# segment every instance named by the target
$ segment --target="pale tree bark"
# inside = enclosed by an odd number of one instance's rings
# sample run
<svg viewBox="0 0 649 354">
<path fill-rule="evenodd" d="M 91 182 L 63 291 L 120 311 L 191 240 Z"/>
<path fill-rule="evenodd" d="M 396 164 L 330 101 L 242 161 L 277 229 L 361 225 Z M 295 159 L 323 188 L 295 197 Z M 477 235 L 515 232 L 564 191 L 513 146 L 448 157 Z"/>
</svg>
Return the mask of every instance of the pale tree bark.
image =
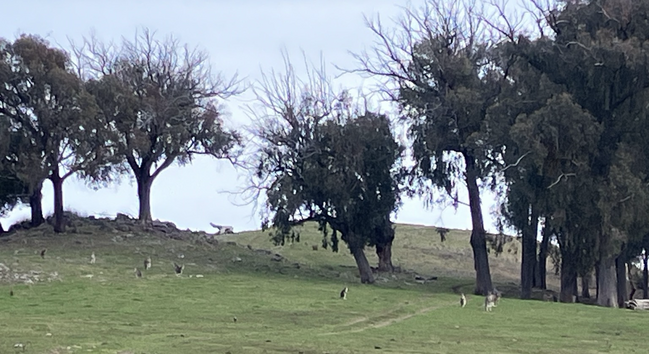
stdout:
<svg viewBox="0 0 649 354">
<path fill-rule="evenodd" d="M 591 274 L 589 273 L 581 277 L 581 297 L 584 298 L 588 299 L 591 297 L 590 294 L 590 282 Z"/>
<path fill-rule="evenodd" d="M 642 298 L 645 299 L 649 299 L 649 268 L 647 268 L 647 254 L 645 254 L 642 258 Z"/>
<path fill-rule="evenodd" d="M 615 257 L 605 256 L 600 259 L 598 277 L 598 283 L 599 287 L 598 291 L 597 304 L 601 306 L 618 308 L 617 283 L 617 275 Z"/>
</svg>

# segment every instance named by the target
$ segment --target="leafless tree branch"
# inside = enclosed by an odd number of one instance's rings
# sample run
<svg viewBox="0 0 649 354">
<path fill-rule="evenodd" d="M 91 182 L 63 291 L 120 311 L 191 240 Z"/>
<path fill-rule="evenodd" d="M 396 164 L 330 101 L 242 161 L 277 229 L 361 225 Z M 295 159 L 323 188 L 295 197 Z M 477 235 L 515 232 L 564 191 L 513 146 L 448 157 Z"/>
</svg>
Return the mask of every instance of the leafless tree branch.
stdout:
<svg viewBox="0 0 649 354">
<path fill-rule="evenodd" d="M 563 177 L 572 177 L 577 175 L 574 173 L 570 173 L 564 174 L 562 173 L 557 179 L 556 181 L 547 187 L 547 189 L 549 189 L 553 187 L 559 183 Z"/>
<path fill-rule="evenodd" d="M 531 153 L 531 151 L 529 151 L 518 158 L 517 160 L 514 164 L 510 164 L 506 166 L 502 169 L 503 172 L 510 168 L 511 167 L 517 167 L 518 165 L 523 159 L 525 157 Z"/>
</svg>

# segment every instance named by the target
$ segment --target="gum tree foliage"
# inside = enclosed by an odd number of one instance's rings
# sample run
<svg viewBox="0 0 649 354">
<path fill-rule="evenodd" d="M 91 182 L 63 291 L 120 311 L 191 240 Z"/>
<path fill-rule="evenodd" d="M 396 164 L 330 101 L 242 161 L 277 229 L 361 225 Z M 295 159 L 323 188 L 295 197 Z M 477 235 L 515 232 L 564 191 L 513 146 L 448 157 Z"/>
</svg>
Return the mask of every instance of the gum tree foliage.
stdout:
<svg viewBox="0 0 649 354">
<path fill-rule="evenodd" d="M 0 114 L 0 157 L 3 160 L 0 160 L 0 216 L 6 212 L 14 208 L 15 205 L 24 200 L 28 192 L 26 186 L 8 166 L 6 157 L 9 153 L 11 144 L 10 123 L 9 118 Z M 0 234 L 5 232 L 0 223 Z"/>
<path fill-rule="evenodd" d="M 492 46 L 485 32 L 486 27 L 479 10 L 471 2 L 430 0 L 420 9 L 408 10 L 394 31 L 385 28 L 378 19 L 368 24 L 376 36 L 376 44 L 371 51 L 356 55 L 360 65 L 358 71 L 382 80 L 384 93 L 399 106 L 413 144 L 411 150 L 415 166 L 410 173 L 412 184 L 418 187 L 418 191 L 432 200 L 432 193 L 425 186 L 429 183 L 442 190 L 458 205 L 458 189 L 465 183 L 468 193 L 472 224 L 471 242 L 476 273 L 475 294 L 484 294 L 493 290 L 490 272 L 480 195 L 480 184 L 489 181 L 494 165 L 491 151 L 486 148 L 483 129 L 489 107 L 496 102 L 506 75 L 507 62 L 499 63 L 492 56 Z"/>
<path fill-rule="evenodd" d="M 241 142 L 239 134 L 224 127 L 221 108 L 218 101 L 238 93 L 236 76 L 227 81 L 221 74 L 212 74 L 207 53 L 181 45 L 177 38 L 169 37 L 160 40 L 151 31 L 145 30 L 132 40 L 125 40 L 119 45 L 102 43 L 93 37 L 86 39 L 82 46 L 75 46 L 74 52 L 80 74 L 88 80 L 88 91 L 93 94 L 112 133 L 117 135 L 115 157 L 119 163 L 114 166 L 113 172 L 118 175 L 130 172 L 136 181 L 139 200 L 139 219 L 144 222 L 152 220 L 150 200 L 152 183 L 159 174 L 174 163 L 182 165 L 190 163 L 195 155 L 205 155 L 233 160 L 238 156 L 237 148 Z"/>
<path fill-rule="evenodd" d="M 362 283 L 374 283 L 374 277 L 364 252 L 365 246 L 389 247 L 394 236 L 389 216 L 399 206 L 398 170 L 402 148 L 394 139 L 388 118 L 382 115 L 354 109 L 353 99 L 346 91 L 334 93 L 323 70 L 311 72 L 307 81 L 299 81 L 287 59 L 285 75 L 266 75 L 255 90 L 259 104 L 252 108 L 256 127 L 253 132 L 259 144 L 255 156 L 254 176 L 251 184 L 256 193 L 265 193 L 266 201 L 263 225 L 264 230 L 272 227 L 271 236 L 277 245 L 300 237 L 293 228 L 308 221 L 316 221 L 323 234 L 323 247 L 331 246 L 334 251 L 338 251 L 340 240 L 346 244 L 356 261 Z"/>
<path fill-rule="evenodd" d="M 606 306 L 616 306 L 625 299 L 624 291 L 620 290 L 625 277 L 619 275 L 626 245 L 645 234 L 647 225 L 647 159 L 644 136 L 647 131 L 647 60 L 644 50 L 649 32 L 644 20 L 648 12 L 649 3 L 644 1 L 612 0 L 556 3 L 535 1 L 536 9 L 533 13 L 539 20 L 539 37 L 522 41 L 514 35 L 508 37 L 519 59 L 565 93 L 555 95 L 539 113 L 552 109 L 558 110 L 554 115 L 564 119 L 547 119 L 534 129 L 556 139 L 540 141 L 546 157 L 532 164 L 543 175 L 557 180 L 546 186 L 544 214 L 547 221 L 553 226 L 561 247 L 562 301 L 571 301 L 577 272 L 595 264 L 598 270 L 598 304 Z M 567 132 L 572 135 L 571 140 L 579 142 L 580 135 L 589 134 L 584 140 L 595 144 L 581 151 L 571 151 L 571 146 L 564 146 Z M 520 142 L 535 137 L 524 130 L 513 131 Z M 581 130 L 569 130 L 581 124 Z"/>
<path fill-rule="evenodd" d="M 63 232 L 65 228 L 63 216 L 63 182 L 70 176 L 78 172 L 90 177 L 100 179 L 107 166 L 106 156 L 110 154 L 110 138 L 104 134 L 105 123 L 98 113 L 94 99 L 84 88 L 83 83 L 73 70 L 67 52 L 52 47 L 43 39 L 33 36 L 23 35 L 12 43 L 5 41 L 1 44 L 0 79 L 4 84 L 0 87 L 0 113 L 8 119 L 12 148 L 3 163 L 33 192 L 30 201 L 36 220 L 32 219 L 35 224 L 42 222 L 40 191 L 43 181 L 48 178 L 52 183 L 54 191 L 54 231 Z"/>
</svg>

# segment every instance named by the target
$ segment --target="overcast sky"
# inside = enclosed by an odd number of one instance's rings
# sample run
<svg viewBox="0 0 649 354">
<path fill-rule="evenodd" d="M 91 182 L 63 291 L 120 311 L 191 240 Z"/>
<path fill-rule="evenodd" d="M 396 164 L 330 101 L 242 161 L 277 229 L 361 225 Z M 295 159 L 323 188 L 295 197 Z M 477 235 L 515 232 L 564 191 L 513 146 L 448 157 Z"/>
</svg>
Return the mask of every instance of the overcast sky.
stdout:
<svg viewBox="0 0 649 354">
<path fill-rule="evenodd" d="M 63 48 L 69 47 L 69 39 L 79 41 L 93 30 L 102 41 L 119 41 L 122 36 L 132 39 L 137 30 L 147 27 L 161 37 L 172 34 L 191 46 L 196 46 L 208 52 L 213 69 L 229 76 L 237 73 L 251 83 L 260 78 L 260 70 L 283 69 L 281 50 L 286 50 L 296 65 L 302 61 L 302 50 L 310 60 L 317 61 L 321 53 L 329 66 L 328 73 L 333 76 L 339 74 L 332 64 L 351 69 L 357 65 L 349 52 L 358 52 L 370 46 L 375 38 L 365 25 L 364 16 L 379 16 L 388 25 L 389 19 L 399 16 L 407 1 L 371 0 L 302 0 L 178 1 L 34 1 L 22 0 L 4 3 L 2 8 L 4 15 L 0 25 L 0 37 L 12 40 L 22 33 L 36 34 Z M 162 172 L 152 185 L 152 218 L 173 221 L 179 228 L 212 231 L 209 222 L 234 226 L 235 231 L 260 229 L 259 213 L 236 194 L 245 184 L 245 174 L 224 162 L 206 158 L 197 158 L 192 165 L 181 167 L 173 166 Z M 64 183 L 64 208 L 86 215 L 113 216 L 119 212 L 137 217 L 138 205 L 135 184 L 125 177 L 121 184 L 96 191 L 71 178 Z M 407 200 L 395 218 L 397 222 L 410 223 L 468 229 L 471 224 L 468 207 L 460 205 L 457 211 L 451 207 L 426 209 L 420 200 Z M 224 102 L 228 113 L 227 124 L 238 127 L 250 123 L 244 108 L 252 100 L 250 92 Z M 483 209 L 486 229 L 495 231 L 490 214 L 494 198 L 484 194 Z M 23 209 L 0 219 L 5 228 L 15 221 L 28 218 L 30 211 Z M 339 82 L 354 89 L 372 83 L 347 74 Z M 43 201 L 45 213 L 50 214 L 53 209 L 51 185 L 46 181 Z"/>
</svg>

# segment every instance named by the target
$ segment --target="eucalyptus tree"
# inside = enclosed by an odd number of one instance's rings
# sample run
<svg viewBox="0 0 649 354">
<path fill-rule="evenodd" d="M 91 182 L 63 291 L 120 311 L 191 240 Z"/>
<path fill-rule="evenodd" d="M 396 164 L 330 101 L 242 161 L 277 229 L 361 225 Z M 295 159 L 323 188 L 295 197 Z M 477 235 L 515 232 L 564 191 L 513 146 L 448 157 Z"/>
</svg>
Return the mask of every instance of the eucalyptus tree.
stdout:
<svg viewBox="0 0 649 354">
<path fill-rule="evenodd" d="M 480 194 L 480 182 L 487 182 L 492 175 L 492 153 L 485 144 L 483 130 L 488 108 L 496 102 L 507 75 L 507 61 L 498 64 L 492 56 L 492 42 L 485 32 L 486 26 L 482 14 L 470 1 L 446 1 L 430 0 L 420 9 L 407 11 L 395 30 L 388 29 L 378 20 L 368 23 L 377 40 L 372 51 L 355 55 L 361 66 L 357 71 L 381 79 L 384 93 L 399 106 L 412 142 L 411 152 L 415 165 L 410 174 L 413 185 L 425 186 L 429 182 L 447 193 L 456 205 L 460 202 L 457 196 L 461 184 L 466 184 L 472 223 L 471 243 L 476 273 L 475 294 L 487 294 L 492 288 Z M 422 186 L 418 192 L 426 194 L 427 190 Z"/>
<path fill-rule="evenodd" d="M 102 43 L 93 37 L 85 40 L 82 46 L 75 46 L 74 53 L 78 71 L 87 81 L 88 89 L 95 97 L 103 117 L 117 138 L 114 156 L 119 163 L 114 166 L 113 173 L 119 175 L 130 172 L 136 181 L 139 201 L 139 219 L 143 222 L 152 221 L 150 200 L 152 184 L 159 174 L 174 163 L 185 165 L 198 155 L 206 155 L 221 159 L 236 159 L 241 140 L 237 131 L 226 129 L 223 122 L 223 109 L 217 100 L 227 98 L 240 92 L 236 76 L 226 80 L 223 75 L 212 73 L 208 56 L 205 52 L 180 44 L 178 39 L 171 36 L 159 41 L 151 31 L 145 30 L 132 41 L 124 39 L 120 45 Z"/>
<path fill-rule="evenodd" d="M 263 229 L 272 227 L 271 236 L 277 245 L 299 236 L 293 228 L 308 221 L 316 221 L 323 234 L 323 245 L 338 252 L 340 239 L 345 243 L 356 261 L 362 283 L 374 283 L 374 277 L 364 251 L 366 246 L 373 245 L 387 249 L 380 260 L 384 267 L 391 267 L 390 248 L 394 236 L 389 216 L 397 209 L 399 202 L 398 170 L 402 149 L 394 139 L 388 118 L 383 115 L 356 109 L 355 101 L 347 91 L 335 92 L 323 70 L 309 72 L 307 81 L 299 80 L 287 59 L 286 74 L 266 76 L 255 88 L 258 104 L 251 107 L 255 119 L 253 133 L 258 146 L 252 160 L 253 177 L 250 183 L 256 197 L 263 193 L 265 201 Z"/>
<path fill-rule="evenodd" d="M 0 113 L 0 201 L 0 216 L 14 208 L 16 204 L 25 200 L 28 192 L 25 183 L 18 178 L 15 173 L 10 167 L 6 158 L 10 153 L 11 141 L 10 122 L 8 118 Z M 0 223 L 0 234 L 5 231 Z"/>
<path fill-rule="evenodd" d="M 4 84 L 0 89 L 0 113 L 9 119 L 14 149 L 6 156 L 5 167 L 8 163 L 15 173 L 32 191 L 31 207 L 38 212 L 37 218 L 42 218 L 40 206 L 40 189 L 45 178 L 52 182 L 54 193 L 54 231 L 63 232 L 65 228 L 63 212 L 63 182 L 71 175 L 80 172 L 92 177 L 98 177 L 109 162 L 105 157 L 110 154 L 110 138 L 104 134 L 105 123 L 99 115 L 93 98 L 85 89 L 82 81 L 73 70 L 69 57 L 66 52 L 52 47 L 43 39 L 33 36 L 23 35 L 12 43 L 4 42 L 1 49 L 0 79 Z M 36 223 L 41 220 L 31 220 Z"/>
<path fill-rule="evenodd" d="M 509 41 L 516 45 L 520 59 L 542 73 L 552 82 L 565 88 L 567 103 L 583 111 L 599 125 L 600 133 L 594 148 L 568 160 L 576 170 L 570 173 L 563 166 L 554 188 L 550 206 L 561 216 L 550 214 L 552 224 L 564 225 L 558 233 L 572 240 L 571 245 L 561 247 L 579 249 L 581 254 L 562 257 L 562 264 L 578 260 L 584 267 L 588 258 L 594 259 L 598 269 L 598 304 L 608 306 L 618 306 L 616 282 L 624 281 L 616 276 L 615 261 L 631 238 L 641 236 L 646 226 L 646 184 L 647 166 L 639 137 L 646 133 L 647 71 L 647 59 L 643 50 L 649 33 L 641 20 L 649 7 L 646 1 L 635 2 L 611 0 L 606 1 L 570 2 L 559 5 L 535 1 L 537 17 L 541 19 L 540 36 L 532 40 L 516 41 L 513 35 Z M 565 188 L 572 189 L 559 196 L 553 193 Z M 567 300 L 568 289 L 562 293 L 563 300 Z M 561 129 L 568 129 L 565 123 L 560 123 Z"/>
<path fill-rule="evenodd" d="M 498 101 L 488 108 L 484 131 L 487 143 L 494 152 L 492 160 L 501 162 L 501 168 L 497 170 L 502 176 L 501 196 L 505 199 L 501 206 L 502 222 L 520 233 L 522 241 L 521 286 L 521 298 L 525 299 L 530 298 L 533 285 L 544 287 L 545 269 L 545 256 L 540 253 L 548 248 L 539 249 L 540 260 L 536 259 L 537 241 L 539 223 L 546 215 L 544 200 L 546 189 L 554 176 L 544 176 L 543 159 L 535 144 L 530 145 L 527 139 L 519 139 L 516 133 L 528 120 L 529 115 L 545 106 L 552 96 L 562 92 L 561 88 L 553 84 L 541 73 L 520 60 L 515 60 L 515 51 L 512 45 L 506 43 L 500 45 L 496 50 L 500 57 L 512 63 L 508 68 L 509 74 L 509 85 L 503 85 Z"/>
</svg>

